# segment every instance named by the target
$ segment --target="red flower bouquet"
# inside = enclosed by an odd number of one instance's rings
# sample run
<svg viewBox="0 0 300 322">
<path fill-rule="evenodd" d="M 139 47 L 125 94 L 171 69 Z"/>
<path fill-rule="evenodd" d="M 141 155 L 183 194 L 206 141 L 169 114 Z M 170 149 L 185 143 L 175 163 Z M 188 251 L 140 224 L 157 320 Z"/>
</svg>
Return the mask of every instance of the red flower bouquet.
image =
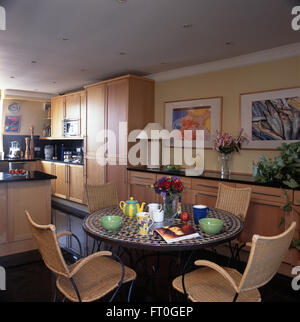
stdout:
<svg viewBox="0 0 300 322">
<path fill-rule="evenodd" d="M 163 177 L 158 180 L 151 186 L 154 191 L 158 194 L 159 194 L 163 197 L 163 201 L 164 215 L 166 219 L 171 218 L 177 215 L 177 200 L 178 196 L 180 196 L 184 189 L 184 186 L 182 182 L 179 177 L 175 176 L 166 176 L 168 177 Z"/>
</svg>

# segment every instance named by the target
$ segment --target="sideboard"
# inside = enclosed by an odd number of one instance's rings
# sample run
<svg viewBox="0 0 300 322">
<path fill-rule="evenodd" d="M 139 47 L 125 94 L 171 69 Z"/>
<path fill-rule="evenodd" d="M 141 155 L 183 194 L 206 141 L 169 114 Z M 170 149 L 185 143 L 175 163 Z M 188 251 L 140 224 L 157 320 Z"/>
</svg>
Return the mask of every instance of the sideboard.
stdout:
<svg viewBox="0 0 300 322">
<path fill-rule="evenodd" d="M 255 181 L 253 177 L 249 175 L 232 175 L 227 179 L 221 179 L 219 173 L 213 172 L 206 172 L 202 175 L 197 177 L 188 177 L 181 171 L 171 171 L 159 169 L 148 169 L 145 167 L 127 167 L 128 179 L 128 197 L 132 196 L 140 202 L 162 202 L 161 197 L 153 192 L 150 186 L 158 179 L 163 176 L 170 175 L 176 175 L 180 177 L 185 187 L 182 197 L 182 202 L 197 204 L 204 204 L 210 207 L 214 207 L 216 202 L 219 182 L 235 187 L 252 187 L 252 192 L 251 201 L 244 227 L 243 233 L 250 242 L 254 233 L 266 236 L 270 236 L 282 233 L 292 220 L 297 222 L 297 226 L 294 238 L 299 240 L 300 236 L 300 190 L 285 189 L 278 186 L 261 184 Z M 293 266 L 300 265 L 300 251 L 292 247 L 285 258 L 285 262 Z M 284 214 L 283 207 L 287 201 L 293 202 L 293 209 L 289 216 L 285 216 L 285 224 L 279 225 Z"/>
</svg>

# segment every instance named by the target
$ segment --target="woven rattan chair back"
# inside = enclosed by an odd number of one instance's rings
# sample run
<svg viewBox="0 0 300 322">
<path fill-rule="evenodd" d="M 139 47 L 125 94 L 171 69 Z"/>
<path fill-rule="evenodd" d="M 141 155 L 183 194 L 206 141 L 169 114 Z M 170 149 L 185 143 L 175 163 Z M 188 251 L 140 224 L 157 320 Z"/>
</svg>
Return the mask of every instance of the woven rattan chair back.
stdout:
<svg viewBox="0 0 300 322">
<path fill-rule="evenodd" d="M 256 235 L 253 235 L 251 249 L 248 262 L 239 286 L 239 291 L 245 291 L 261 287 L 271 280 L 278 270 L 280 265 L 284 258 L 291 243 L 294 233 L 296 225 L 294 221 L 285 232 L 279 235 L 271 237 L 264 237 Z"/>
<path fill-rule="evenodd" d="M 216 204 L 216 208 L 230 212 L 238 216 L 241 220 L 245 221 L 245 220 L 250 202 L 251 196 L 251 188 L 236 188 L 226 185 L 219 183 L 218 194 Z"/>
<path fill-rule="evenodd" d="M 114 206 L 118 206 L 119 204 L 118 200 L 117 187 L 115 182 L 111 182 L 109 183 L 98 185 L 92 185 L 86 184 L 85 187 L 89 213 L 93 213 L 103 208 Z"/>
<path fill-rule="evenodd" d="M 45 264 L 50 270 L 58 274 L 68 277 L 69 275 L 69 271 L 61 252 L 57 239 L 55 226 L 51 224 L 49 225 L 39 225 L 34 222 L 31 217 L 28 211 L 24 211 L 28 220 L 32 233 L 42 257 Z"/>
</svg>

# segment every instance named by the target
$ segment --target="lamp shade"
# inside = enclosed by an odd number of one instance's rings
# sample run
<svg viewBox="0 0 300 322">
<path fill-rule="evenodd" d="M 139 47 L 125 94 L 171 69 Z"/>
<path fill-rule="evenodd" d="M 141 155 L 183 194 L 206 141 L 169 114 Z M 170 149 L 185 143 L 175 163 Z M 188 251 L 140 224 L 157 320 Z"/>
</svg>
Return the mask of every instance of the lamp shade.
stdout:
<svg viewBox="0 0 300 322">
<path fill-rule="evenodd" d="M 152 122 L 154 123 L 148 123 L 144 129 L 138 134 L 137 138 L 140 139 L 150 139 L 151 137 L 151 131 L 155 130 L 159 130 L 159 131 L 163 129 L 163 128 L 160 123 L 156 123 Z"/>
</svg>

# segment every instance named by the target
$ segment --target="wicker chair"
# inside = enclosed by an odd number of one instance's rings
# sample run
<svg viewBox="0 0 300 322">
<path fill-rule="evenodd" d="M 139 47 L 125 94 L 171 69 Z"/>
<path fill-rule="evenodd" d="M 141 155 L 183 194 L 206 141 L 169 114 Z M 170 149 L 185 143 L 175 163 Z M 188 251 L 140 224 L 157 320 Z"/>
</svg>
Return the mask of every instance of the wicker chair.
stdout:
<svg viewBox="0 0 300 322">
<path fill-rule="evenodd" d="M 100 210 L 100 209 L 112 206 L 118 206 L 119 204 L 117 191 L 117 187 L 115 182 L 111 182 L 109 183 L 97 185 L 90 185 L 86 184 L 85 187 L 89 213 L 93 213 L 96 211 Z"/>
<path fill-rule="evenodd" d="M 240 218 L 244 222 L 245 222 L 250 202 L 252 189 L 250 188 L 235 188 L 219 183 L 218 195 L 215 207 L 216 208 L 230 212 L 234 214 Z M 245 239 L 244 235 L 240 234 L 238 238 L 232 242 L 229 243 L 231 253 L 231 257 L 229 263 L 234 259 L 240 260 L 239 253 L 241 249 L 247 245 L 251 246 L 251 243 L 246 243 L 250 240 Z M 232 243 L 235 245 L 232 247 Z"/>
<path fill-rule="evenodd" d="M 184 275 L 180 276 L 173 280 L 173 287 L 178 291 L 186 295 L 191 301 L 198 302 L 228 302 L 232 301 L 245 302 L 249 302 L 262 301 L 258 289 L 270 281 L 276 273 L 291 243 L 297 222 L 293 222 L 289 228 L 283 233 L 279 235 L 271 237 L 264 237 L 253 234 L 252 245 L 248 262 L 243 275 L 236 270 L 231 268 L 224 268 L 212 262 L 205 260 L 196 260 L 195 265 L 203 267 Z"/>
<path fill-rule="evenodd" d="M 101 298 L 115 290 L 110 299 L 112 302 L 123 283 L 131 282 L 128 297 L 128 302 L 130 299 L 132 288 L 136 275 L 135 271 L 124 265 L 119 257 L 108 251 L 103 251 L 95 253 L 85 258 L 83 258 L 71 265 L 67 265 L 64 259 L 58 243 L 58 238 L 70 232 L 62 233 L 56 236 L 56 229 L 54 225 L 38 225 L 32 219 L 29 213 L 25 211 L 32 233 L 45 264 L 49 268 L 56 278 L 56 286 L 66 298 L 71 301 L 88 302 L 96 300 Z M 54 301 L 56 300 L 56 288 L 55 290 Z"/>
<path fill-rule="evenodd" d="M 86 197 L 88 205 L 88 210 L 90 214 L 107 207 L 115 206 L 119 206 L 117 187 L 115 182 L 112 182 L 104 184 L 96 185 L 92 185 L 86 184 L 85 189 Z M 95 249 L 98 251 L 101 249 L 102 242 L 94 240 L 91 253 L 93 253 Z"/>
</svg>

